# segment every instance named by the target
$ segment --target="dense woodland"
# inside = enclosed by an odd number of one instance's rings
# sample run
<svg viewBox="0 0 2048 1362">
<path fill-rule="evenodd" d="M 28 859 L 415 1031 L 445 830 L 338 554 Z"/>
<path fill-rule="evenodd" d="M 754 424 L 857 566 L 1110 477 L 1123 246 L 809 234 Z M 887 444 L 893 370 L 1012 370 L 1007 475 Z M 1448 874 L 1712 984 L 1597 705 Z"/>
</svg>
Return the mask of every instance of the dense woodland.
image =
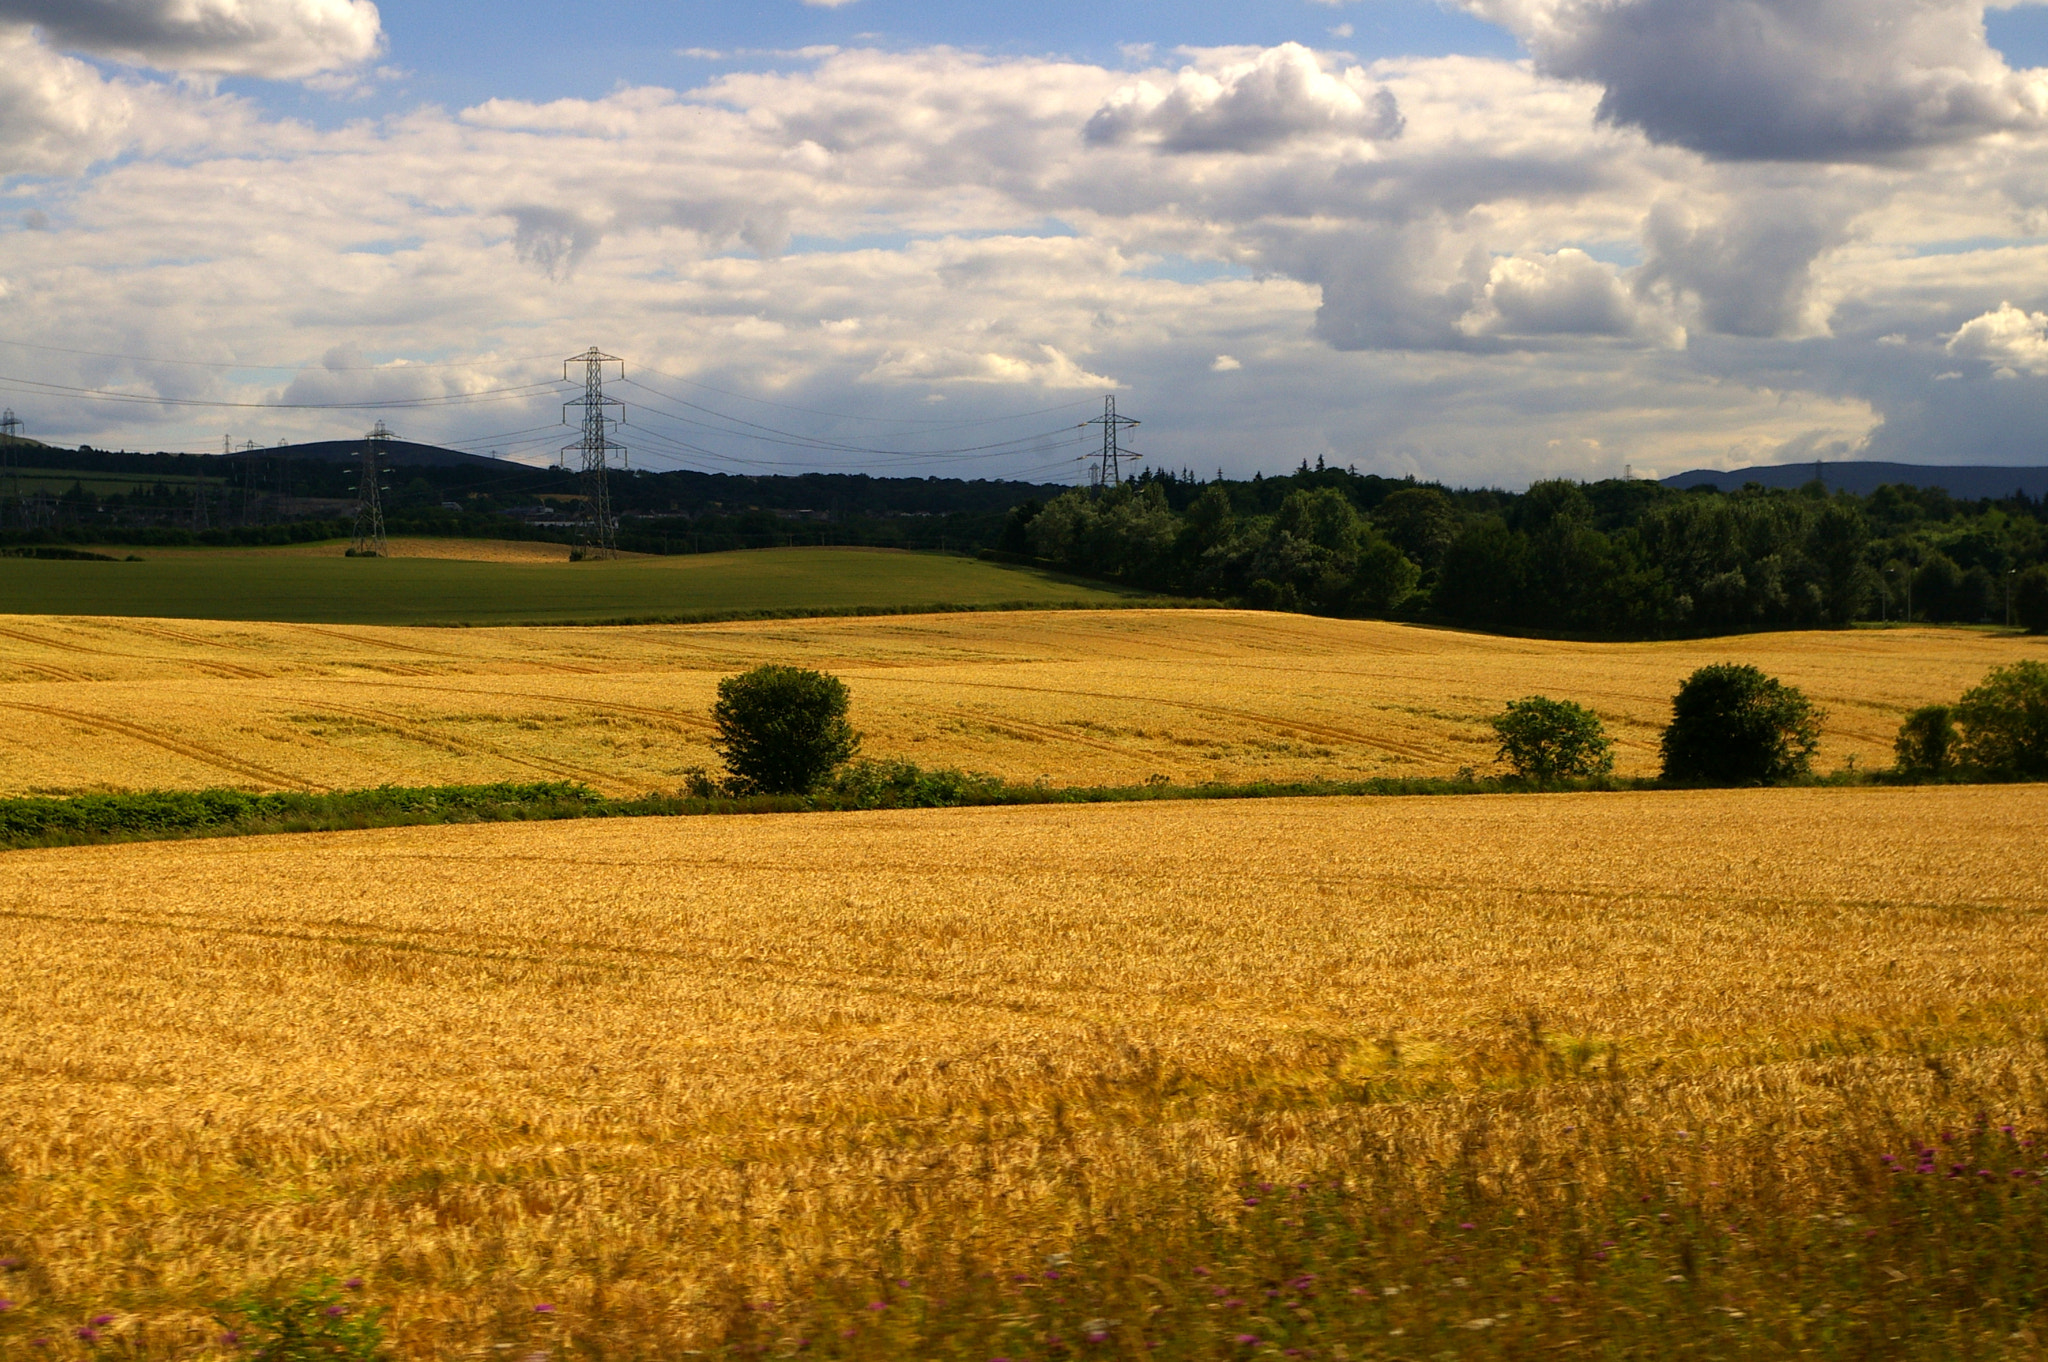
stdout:
<svg viewBox="0 0 2048 1362">
<path fill-rule="evenodd" d="M 2028 573 L 2048 557 L 2048 506 L 2025 497 L 1965 503 L 1935 489 L 1885 487 L 1865 498 L 1812 485 L 1802 490 L 1676 491 L 1648 481 L 1540 482 L 1524 493 L 1465 491 L 1305 465 L 1291 476 L 1202 484 L 1188 476 L 1150 475 L 1104 494 L 1071 493 L 1013 510 L 999 547 L 1004 552 L 1152 589 L 1325 614 L 1429 620 L 1497 630 L 1639 638 L 1846 625 L 1861 620 L 1912 618 L 1936 622 L 2004 622 L 2010 591 L 2021 617 L 2048 606 L 2048 568 Z"/>
<path fill-rule="evenodd" d="M 1010 482 L 820 474 L 784 477 L 636 471 L 611 478 L 622 549 L 667 554 L 778 546 L 845 544 L 976 551 L 1166 593 L 1323 614 L 1433 621 L 1492 630 L 1612 638 L 1649 638 L 1842 625 L 1863 620 L 2048 624 L 2048 505 L 2024 495 L 1965 502 L 1936 489 L 1889 486 L 1862 497 L 1813 484 L 1801 490 L 1677 491 L 1649 481 L 1540 482 L 1524 493 L 1456 489 L 1305 464 L 1290 475 L 1231 482 L 1155 472 L 1102 492 Z M 121 454 L 38 448 L 15 461 L 76 474 L 67 492 L 0 500 L 0 543 L 265 543 L 346 535 L 354 467 L 301 459 Z M 390 532 L 573 541 L 581 504 L 577 476 L 563 469 L 479 465 L 391 469 L 383 502 Z"/>
</svg>

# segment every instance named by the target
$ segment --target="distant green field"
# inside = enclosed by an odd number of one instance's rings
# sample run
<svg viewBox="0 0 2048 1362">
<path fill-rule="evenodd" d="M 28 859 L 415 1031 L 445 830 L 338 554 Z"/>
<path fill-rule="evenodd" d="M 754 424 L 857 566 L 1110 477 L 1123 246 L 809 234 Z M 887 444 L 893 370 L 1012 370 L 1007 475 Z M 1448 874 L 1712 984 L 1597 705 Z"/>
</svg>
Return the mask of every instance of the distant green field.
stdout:
<svg viewBox="0 0 2048 1362">
<path fill-rule="evenodd" d="M 943 607 L 1106 605 L 1134 599 L 1114 588 L 1071 582 L 1040 572 L 943 555 L 867 549 L 805 548 L 573 564 L 268 556 L 222 551 L 131 562 L 0 560 L 0 613 L 127 616 L 359 624 L 516 624 L 736 617 L 750 614 L 884 612 Z"/>
</svg>

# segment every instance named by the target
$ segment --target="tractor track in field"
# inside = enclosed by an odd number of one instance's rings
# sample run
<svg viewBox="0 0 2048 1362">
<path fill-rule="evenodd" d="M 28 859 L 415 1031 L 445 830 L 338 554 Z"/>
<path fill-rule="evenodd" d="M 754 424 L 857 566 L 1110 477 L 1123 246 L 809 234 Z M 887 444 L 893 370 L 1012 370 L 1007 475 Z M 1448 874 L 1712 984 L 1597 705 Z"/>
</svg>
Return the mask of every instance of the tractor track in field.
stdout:
<svg viewBox="0 0 2048 1362">
<path fill-rule="evenodd" d="M 269 785 L 319 792 L 327 787 L 235 757 L 208 746 L 135 723 L 86 712 L 14 700 L 0 700 L 0 707 L 8 708 L 106 730 L 187 759 Z"/>
<path fill-rule="evenodd" d="M 69 683 L 83 683 L 90 680 L 84 674 L 70 671 L 43 663 L 30 662 L 17 659 L 0 659 L 0 665 L 11 665 L 33 673 L 39 680 Z"/>
<path fill-rule="evenodd" d="M 411 741 L 459 756 L 482 754 L 552 776 L 596 785 L 620 783 L 619 774 L 599 771 L 556 760 L 519 753 L 489 742 L 443 735 L 420 723 L 386 711 L 356 705 L 321 701 L 319 709 L 349 716 L 370 723 Z"/>
<path fill-rule="evenodd" d="M 1097 699 L 1163 706 L 1264 727 L 1294 736 L 1371 747 L 1416 761 L 1438 761 L 1442 753 L 1337 726 L 1285 718 L 1256 711 L 1172 698 L 1078 690 L 1004 682 L 978 682 L 943 679 L 887 677 L 912 684 L 941 685 L 968 688 L 1012 691 L 1087 699 Z"/>
<path fill-rule="evenodd" d="M 117 656 L 104 650 L 44 637 L 16 629 L 0 627 L 0 635 L 39 647 L 93 656 Z"/>
</svg>

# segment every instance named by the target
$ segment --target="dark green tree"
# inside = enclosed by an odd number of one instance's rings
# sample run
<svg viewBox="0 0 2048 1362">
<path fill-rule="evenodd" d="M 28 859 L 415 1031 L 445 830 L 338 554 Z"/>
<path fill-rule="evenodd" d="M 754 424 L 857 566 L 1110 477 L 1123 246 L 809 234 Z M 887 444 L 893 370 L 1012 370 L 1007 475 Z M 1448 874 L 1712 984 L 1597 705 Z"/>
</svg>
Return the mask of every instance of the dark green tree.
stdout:
<svg viewBox="0 0 2048 1362">
<path fill-rule="evenodd" d="M 728 786 L 734 793 L 805 794 L 814 789 L 857 752 L 860 739 L 847 720 L 851 697 L 843 681 L 822 672 L 769 664 L 720 681 L 712 715 L 718 734 L 715 745 L 730 774 Z"/>
<path fill-rule="evenodd" d="M 2032 634 L 2048 633 L 2048 565 L 2038 564 L 2020 573 L 2014 583 L 2014 609 L 2016 620 Z"/>
<path fill-rule="evenodd" d="M 1959 754 L 1965 764 L 1989 775 L 2021 779 L 2048 779 L 2048 663 L 2029 660 L 1994 669 L 1958 701 L 1953 711 L 1962 735 Z"/>
<path fill-rule="evenodd" d="M 1538 782 L 1611 773 L 1614 765 L 1612 746 L 1597 715 L 1574 702 L 1533 695 L 1510 703 L 1503 713 L 1490 721 L 1500 741 L 1497 759 L 1510 765 L 1518 777 Z"/>
<path fill-rule="evenodd" d="M 1455 534 L 1457 523 L 1457 508 L 1448 495 L 1435 487 L 1407 487 L 1391 493 L 1372 513 L 1372 521 L 1402 553 L 1426 569 L 1433 569 L 1440 563 Z"/>
<path fill-rule="evenodd" d="M 1913 710 L 1903 722 L 1895 740 L 1896 767 L 1901 774 L 1922 778 L 1945 776 L 1953 770 L 1958 740 L 1950 706 L 1934 705 Z"/>
<path fill-rule="evenodd" d="M 1823 716 L 1801 692 L 1749 665 L 1715 664 L 1698 669 L 1684 683 L 1673 700 L 1673 717 L 1662 738 L 1663 777 L 1670 782 L 1711 786 L 1749 786 L 1780 782 L 1809 773 Z"/>
</svg>

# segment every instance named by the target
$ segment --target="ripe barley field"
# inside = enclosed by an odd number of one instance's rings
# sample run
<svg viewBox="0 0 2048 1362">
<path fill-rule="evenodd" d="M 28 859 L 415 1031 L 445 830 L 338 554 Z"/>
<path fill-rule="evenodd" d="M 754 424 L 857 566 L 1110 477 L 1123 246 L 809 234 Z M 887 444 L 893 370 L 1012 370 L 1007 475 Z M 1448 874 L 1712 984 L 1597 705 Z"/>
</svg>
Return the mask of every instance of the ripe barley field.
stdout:
<svg viewBox="0 0 2048 1362">
<path fill-rule="evenodd" d="M 423 829 L 7 853 L 0 866 L 0 1278 L 0 1356 L 227 1358 L 216 1302 L 332 1276 L 360 1280 L 340 1309 L 385 1309 L 394 1358 L 843 1358 L 2038 1357 L 2048 1318 L 2042 1142 L 2048 1131 L 2048 866 L 2037 786 L 1110 805 Z"/>
<path fill-rule="evenodd" d="M 719 677 L 768 660 L 823 667 L 847 678 L 868 753 L 1063 785 L 1138 783 L 1157 773 L 1180 783 L 1450 775 L 1465 766 L 1488 770 L 1496 746 L 1485 721 L 1510 699 L 1538 692 L 1591 705 L 1616 737 L 1622 774 L 1653 774 L 1670 697 L 1692 668 L 1719 660 L 1753 662 L 1807 690 L 1829 713 L 1820 765 L 1887 765 L 1898 721 L 1910 707 L 1954 698 L 1996 664 L 2048 654 L 2044 640 L 1947 629 L 1763 635 L 1699 642 L 1607 645 L 1507 639 L 1388 624 L 1233 611 L 1123 610 L 968 614 L 589 629 L 420 629 L 79 617 L 0 617 L 0 794 L 196 788 L 321 789 L 571 779 L 617 795 L 676 789 L 689 767 L 717 767 L 707 718 Z"/>
</svg>

